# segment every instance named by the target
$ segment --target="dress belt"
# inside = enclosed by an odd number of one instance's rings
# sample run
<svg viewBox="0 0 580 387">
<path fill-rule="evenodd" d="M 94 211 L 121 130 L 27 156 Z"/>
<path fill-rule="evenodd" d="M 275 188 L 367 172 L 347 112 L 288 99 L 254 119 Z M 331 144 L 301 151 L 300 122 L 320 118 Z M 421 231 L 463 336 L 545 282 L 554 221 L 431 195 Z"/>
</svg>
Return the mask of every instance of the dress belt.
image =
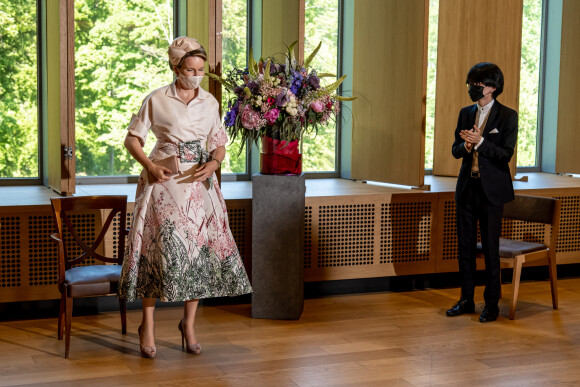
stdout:
<svg viewBox="0 0 580 387">
<path fill-rule="evenodd" d="M 175 154 L 180 163 L 193 164 L 197 164 L 199 163 L 204 164 L 210 160 L 210 155 L 208 151 L 201 146 L 201 140 L 194 140 L 194 141 L 174 143 L 157 141 L 155 148 L 170 154 Z M 213 173 L 207 180 L 211 188 L 213 188 Z"/>
</svg>

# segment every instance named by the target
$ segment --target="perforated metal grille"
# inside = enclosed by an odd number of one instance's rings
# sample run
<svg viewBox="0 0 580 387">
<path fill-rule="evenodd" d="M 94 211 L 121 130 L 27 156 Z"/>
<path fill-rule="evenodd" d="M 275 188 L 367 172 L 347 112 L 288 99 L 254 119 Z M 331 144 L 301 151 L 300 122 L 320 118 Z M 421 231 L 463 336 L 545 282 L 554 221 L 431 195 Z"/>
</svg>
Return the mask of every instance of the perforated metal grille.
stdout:
<svg viewBox="0 0 580 387">
<path fill-rule="evenodd" d="M 346 204 L 342 205 L 319 206 L 319 244 L 318 267 L 368 265 L 373 263 L 374 227 L 375 204 Z"/>
<path fill-rule="evenodd" d="M 567 197 L 558 197 L 561 201 L 561 214 L 560 227 L 556 252 L 565 252 L 580 251 L 580 196 L 569 196 Z"/>
<path fill-rule="evenodd" d="M 0 251 L 1 255 L 0 268 L 0 287 L 17 287 L 21 286 L 20 245 L 20 217 L 16 216 L 10 217 L 0 217 Z"/>
<path fill-rule="evenodd" d="M 443 261 L 456 260 L 458 255 L 458 247 L 456 223 L 456 206 L 454 201 L 445 201 L 444 206 L 443 223 L 444 221 L 443 234 Z"/>
<path fill-rule="evenodd" d="M 80 239 L 89 246 L 91 247 L 101 229 L 101 224 L 97 225 L 97 217 L 95 213 L 81 213 L 79 214 L 68 214 L 72 224 L 74 227 Z M 67 227 L 65 225 L 63 239 L 66 245 L 68 260 L 73 259 L 79 256 L 84 252 L 81 247 L 77 245 Z M 93 258 L 88 258 L 83 261 L 82 265 L 88 265 L 101 264 L 103 263 Z"/>
<path fill-rule="evenodd" d="M 304 268 L 307 269 L 311 268 L 312 264 L 312 206 L 306 206 L 305 209 L 304 239 Z"/>
<path fill-rule="evenodd" d="M 380 263 L 406 263 L 413 262 L 428 261 L 430 257 L 430 241 L 432 217 L 431 210 L 432 206 L 431 202 L 408 202 L 406 203 L 385 203 L 381 205 L 381 235 L 380 258 Z"/>
<path fill-rule="evenodd" d="M 503 238 L 520 240 L 539 243 L 544 243 L 545 224 L 528 222 L 509 219 L 503 219 L 502 224 L 501 237 Z M 449 260 L 457 259 L 458 251 L 456 221 L 456 206 L 454 201 L 446 201 L 444 205 L 444 223 L 443 246 L 443 260 Z M 478 241 L 481 240 L 479 226 L 478 228 Z"/>
<path fill-rule="evenodd" d="M 117 213 L 114 218 L 110 229 L 112 230 L 112 253 L 113 258 L 118 258 L 118 241 L 120 229 L 119 228 L 120 219 L 120 215 L 121 214 Z M 126 213 L 126 223 L 125 227 L 126 229 L 130 228 L 132 217 L 132 213 Z M 127 243 L 127 240 L 124 242 Z"/>
<path fill-rule="evenodd" d="M 50 234 L 57 232 L 52 215 L 41 215 L 37 216 L 28 216 L 28 223 L 29 243 L 28 247 L 29 261 L 29 286 L 39 286 L 56 284 L 58 280 L 58 256 L 56 244 L 50 238 Z"/>
<path fill-rule="evenodd" d="M 502 219 L 502 225 L 501 238 L 520 240 L 528 242 L 543 243 L 545 242 L 544 238 L 546 225 L 539 223 L 527 222 L 509 219 Z"/>
<path fill-rule="evenodd" d="M 229 226 L 241 256 L 244 261 L 248 258 L 247 256 L 246 245 L 247 231 L 246 222 L 248 221 L 247 216 L 248 210 L 244 208 L 233 208 L 228 210 L 228 216 Z"/>
<path fill-rule="evenodd" d="M 379 259 L 381 264 L 386 263 L 392 263 L 392 233 L 391 210 L 391 205 L 387 203 L 383 203 L 381 206 L 381 221 L 380 244 L 380 255 Z"/>
</svg>

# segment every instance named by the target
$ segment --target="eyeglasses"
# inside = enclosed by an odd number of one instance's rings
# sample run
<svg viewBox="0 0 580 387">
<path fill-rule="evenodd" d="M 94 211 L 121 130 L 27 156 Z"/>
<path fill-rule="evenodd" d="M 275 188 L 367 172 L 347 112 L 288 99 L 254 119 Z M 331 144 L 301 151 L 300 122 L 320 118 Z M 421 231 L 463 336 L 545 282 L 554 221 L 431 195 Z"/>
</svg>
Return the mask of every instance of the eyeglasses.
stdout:
<svg viewBox="0 0 580 387">
<path fill-rule="evenodd" d="M 474 82 L 476 83 L 466 83 L 466 87 L 469 88 L 471 86 L 479 86 L 486 87 L 488 86 L 483 83 L 479 82 Z"/>
</svg>

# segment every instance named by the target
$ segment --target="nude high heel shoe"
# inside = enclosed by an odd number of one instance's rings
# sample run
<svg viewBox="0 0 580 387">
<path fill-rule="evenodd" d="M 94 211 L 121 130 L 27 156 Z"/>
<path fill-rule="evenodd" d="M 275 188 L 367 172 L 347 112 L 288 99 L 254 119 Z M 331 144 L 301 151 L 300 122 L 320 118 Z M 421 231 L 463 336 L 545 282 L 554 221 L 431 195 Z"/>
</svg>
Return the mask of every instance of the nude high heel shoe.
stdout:
<svg viewBox="0 0 580 387">
<path fill-rule="evenodd" d="M 182 343 L 182 350 L 185 346 L 186 348 L 187 353 L 196 354 L 200 354 L 201 352 L 201 344 L 199 343 L 192 344 L 188 343 L 185 334 L 183 326 L 183 318 L 178 325 L 178 328 L 181 333 Z"/>
<path fill-rule="evenodd" d="M 144 358 L 154 358 L 156 354 L 156 347 L 154 346 L 141 346 L 141 344 L 140 343 L 140 348 L 141 356 Z M 142 327 L 141 324 L 138 328 L 139 338 L 141 343 L 141 329 Z"/>
</svg>

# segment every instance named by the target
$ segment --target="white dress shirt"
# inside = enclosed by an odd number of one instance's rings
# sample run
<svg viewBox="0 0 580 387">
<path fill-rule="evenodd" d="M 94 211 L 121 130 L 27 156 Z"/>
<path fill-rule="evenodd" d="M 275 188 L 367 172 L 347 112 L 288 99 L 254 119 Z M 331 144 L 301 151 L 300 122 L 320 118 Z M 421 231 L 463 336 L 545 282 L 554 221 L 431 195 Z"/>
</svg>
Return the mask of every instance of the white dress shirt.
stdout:
<svg viewBox="0 0 580 387">
<path fill-rule="evenodd" d="M 481 130 L 481 126 L 485 120 L 491 109 L 496 99 L 492 99 L 489 103 L 484 106 L 477 105 L 479 116 L 478 123 L 477 121 L 476 126 Z M 479 146 L 483 143 L 484 140 L 483 135 L 477 145 L 475 145 L 475 149 L 477 150 Z"/>
</svg>

